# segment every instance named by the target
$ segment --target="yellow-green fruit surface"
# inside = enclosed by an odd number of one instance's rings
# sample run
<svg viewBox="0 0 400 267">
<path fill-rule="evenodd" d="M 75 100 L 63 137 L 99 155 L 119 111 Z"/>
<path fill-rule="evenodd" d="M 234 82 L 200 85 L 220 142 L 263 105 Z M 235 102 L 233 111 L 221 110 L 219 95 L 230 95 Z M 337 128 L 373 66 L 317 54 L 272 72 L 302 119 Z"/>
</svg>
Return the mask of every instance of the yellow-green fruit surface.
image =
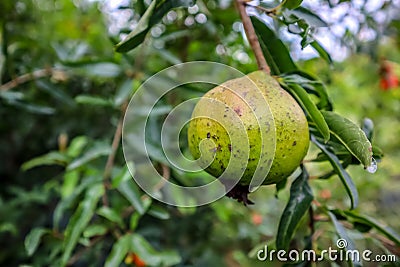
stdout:
<svg viewBox="0 0 400 267">
<path fill-rule="evenodd" d="M 245 185 L 249 184 L 257 167 L 264 171 L 266 178 L 262 184 L 271 184 L 276 183 L 289 176 L 298 167 L 308 151 L 309 143 L 309 132 L 307 120 L 301 108 L 289 93 L 281 88 L 274 78 L 262 71 L 256 71 L 244 77 L 230 80 L 208 91 L 196 104 L 188 130 L 188 138 L 189 148 L 194 158 L 204 160 L 199 162 L 200 166 L 204 167 L 207 172 L 218 178 L 226 169 L 231 158 L 245 158 L 244 164 L 232 166 L 232 176 L 241 172 L 240 184 Z M 245 129 L 248 139 L 241 138 L 234 145 L 228 134 L 229 132 L 233 137 L 239 129 Z M 275 151 L 265 151 L 265 145 L 273 150 L 273 146 L 267 146 L 273 143 L 275 139 Z M 200 142 L 207 139 L 212 142 L 206 143 L 201 150 Z M 265 99 L 269 105 L 270 113 L 265 107 Z M 272 160 L 272 165 L 267 175 L 267 171 Z M 261 115 L 254 115 L 256 110 Z M 264 134 L 262 139 L 260 129 Z M 260 113 L 261 108 L 266 111 Z M 249 153 L 247 157 L 246 149 Z M 259 155 L 262 150 L 263 155 Z"/>
</svg>

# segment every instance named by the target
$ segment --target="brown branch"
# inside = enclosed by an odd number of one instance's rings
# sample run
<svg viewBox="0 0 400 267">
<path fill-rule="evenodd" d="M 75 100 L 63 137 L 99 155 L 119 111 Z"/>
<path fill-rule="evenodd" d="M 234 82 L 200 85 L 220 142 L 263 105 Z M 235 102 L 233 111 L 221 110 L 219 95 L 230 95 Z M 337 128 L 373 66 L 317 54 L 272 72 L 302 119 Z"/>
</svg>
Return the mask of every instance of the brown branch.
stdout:
<svg viewBox="0 0 400 267">
<path fill-rule="evenodd" d="M 254 28 L 251 21 L 249 16 L 247 15 L 246 8 L 245 4 L 246 2 L 242 0 L 236 0 L 236 6 L 239 12 L 247 38 L 254 53 L 259 69 L 264 71 L 269 74 L 270 73 L 270 69 L 266 61 L 264 56 Z"/>
<path fill-rule="evenodd" d="M 47 69 L 42 69 L 34 71 L 33 72 L 21 75 L 10 81 L 0 86 L 0 91 L 6 91 L 14 88 L 20 85 L 28 82 L 31 81 L 49 76 L 65 77 L 65 73 L 63 71 L 54 69 L 52 68 L 45 68 Z"/>
<path fill-rule="evenodd" d="M 114 165 L 115 157 L 117 151 L 119 147 L 122 135 L 123 121 L 125 113 L 127 106 L 127 102 L 125 102 L 122 106 L 121 113 L 122 113 L 118 122 L 118 124 L 115 132 L 114 135 L 111 147 L 111 151 L 107 159 L 103 176 L 103 180 L 106 187 L 107 188 L 108 179 L 111 177 L 111 172 Z M 102 199 L 103 204 L 104 206 L 108 206 L 108 200 L 107 193 L 104 193 Z"/>
<path fill-rule="evenodd" d="M 170 169 L 167 165 L 163 164 L 161 164 L 162 171 L 162 175 L 164 179 L 160 180 L 154 187 L 153 190 L 156 192 L 160 190 L 165 184 L 169 179 L 170 177 Z"/>
</svg>

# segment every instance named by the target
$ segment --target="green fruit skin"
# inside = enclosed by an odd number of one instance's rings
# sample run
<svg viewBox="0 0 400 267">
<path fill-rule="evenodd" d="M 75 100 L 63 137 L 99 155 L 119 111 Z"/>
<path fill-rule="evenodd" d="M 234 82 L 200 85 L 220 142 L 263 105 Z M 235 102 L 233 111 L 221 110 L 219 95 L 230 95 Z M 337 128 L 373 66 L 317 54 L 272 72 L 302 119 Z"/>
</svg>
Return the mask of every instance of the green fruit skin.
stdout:
<svg viewBox="0 0 400 267">
<path fill-rule="evenodd" d="M 188 128 L 188 138 L 189 148 L 194 158 L 198 159 L 203 151 L 203 160 L 199 162 L 201 167 L 204 167 L 206 171 L 215 177 L 219 177 L 226 169 L 231 157 L 242 158 L 247 162 L 247 166 L 233 166 L 232 174 L 243 173 L 239 184 L 249 185 L 261 157 L 259 168 L 267 174 L 264 185 L 276 183 L 286 178 L 298 167 L 308 151 L 309 143 L 309 133 L 308 124 L 304 113 L 292 96 L 282 89 L 274 78 L 262 71 L 257 71 L 247 75 L 248 78 L 244 77 L 230 80 L 214 88 L 205 94 L 198 102 L 193 112 L 191 121 Z M 247 131 L 248 140 L 239 141 L 234 148 L 226 131 L 234 134 L 241 125 L 238 126 L 238 117 Z M 268 151 L 260 157 L 262 146 L 260 128 L 261 123 L 268 126 L 261 129 L 266 132 L 264 142 L 273 141 L 276 133 L 276 140 L 275 157 L 273 151 Z M 258 117 L 258 122 L 252 110 L 256 110 L 259 106 L 260 91 L 269 105 L 271 113 L 266 112 L 267 116 Z M 214 103 L 223 103 L 237 113 L 226 112 Z M 209 139 L 215 143 L 208 142 L 200 151 L 200 142 L 204 139 Z M 247 160 L 246 153 L 241 152 L 249 148 L 249 156 Z M 257 85 L 259 91 L 255 92 L 254 85 L 249 78 Z M 268 173 L 266 173 L 272 160 L 272 165 Z M 217 120 L 203 117 L 210 116 Z M 275 131 L 271 130 L 275 123 Z M 208 167 L 206 162 L 212 162 Z M 239 96 L 244 97 L 245 103 Z"/>
</svg>

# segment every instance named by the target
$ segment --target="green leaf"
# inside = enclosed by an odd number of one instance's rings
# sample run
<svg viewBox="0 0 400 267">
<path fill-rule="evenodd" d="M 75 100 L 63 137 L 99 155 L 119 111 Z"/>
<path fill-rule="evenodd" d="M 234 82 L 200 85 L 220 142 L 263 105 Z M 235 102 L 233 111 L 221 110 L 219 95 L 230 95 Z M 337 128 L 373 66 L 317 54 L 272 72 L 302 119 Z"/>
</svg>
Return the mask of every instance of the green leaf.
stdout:
<svg viewBox="0 0 400 267">
<path fill-rule="evenodd" d="M 116 45 L 115 48 L 117 52 L 126 52 L 135 48 L 142 43 L 146 35 L 152 26 L 159 22 L 168 11 L 174 8 L 181 7 L 188 7 L 194 4 L 196 2 L 193 0 L 153 0 L 148 8 L 139 21 L 135 29 L 121 42 Z"/>
<path fill-rule="evenodd" d="M 330 55 L 326 50 L 318 41 L 314 40 L 315 41 L 310 42 L 310 45 L 317 51 L 321 58 L 322 58 L 327 62 L 332 65 L 333 61 Z"/>
<path fill-rule="evenodd" d="M 153 0 L 148 8 L 139 21 L 137 25 L 134 30 L 130 33 L 128 35 L 123 41 L 119 43 L 115 46 L 115 50 L 118 52 L 126 52 L 133 49 L 142 43 L 151 26 L 149 23 L 151 17 L 155 9 L 157 0 Z"/>
<path fill-rule="evenodd" d="M 144 262 L 150 266 L 170 266 L 178 264 L 181 260 L 180 255 L 175 251 L 165 251 L 159 252 L 154 249 L 149 242 L 140 235 L 136 234 L 132 234 L 131 246 L 131 250 L 141 258 Z"/>
<path fill-rule="evenodd" d="M 83 233 L 83 237 L 88 238 L 90 238 L 94 236 L 105 235 L 103 234 L 107 233 L 108 229 L 105 225 L 99 224 L 94 224 L 90 225 L 85 229 Z"/>
<path fill-rule="evenodd" d="M 117 212 L 110 208 L 105 206 L 103 206 L 99 208 L 96 213 L 99 215 L 104 217 L 110 221 L 115 223 L 119 225 L 119 226 L 123 228 L 124 226 L 124 224 L 122 218 Z"/>
<path fill-rule="evenodd" d="M 91 148 L 82 156 L 81 157 L 74 160 L 68 165 L 67 169 L 68 171 L 73 170 L 84 165 L 89 162 L 99 157 L 108 155 L 111 151 L 111 147 L 107 144 L 99 144 Z"/>
<path fill-rule="evenodd" d="M 294 95 L 297 100 L 307 113 L 315 124 L 316 127 L 323 137 L 325 142 L 327 142 L 330 138 L 330 133 L 328 125 L 320 111 L 304 89 L 300 86 L 296 84 L 292 84 L 289 86 L 285 86 L 289 92 L 293 95 Z"/>
<path fill-rule="evenodd" d="M 276 245 L 277 249 L 282 249 L 287 250 L 296 228 L 298 225 L 301 219 L 306 213 L 310 207 L 313 199 L 312 191 L 308 183 L 308 174 L 305 168 L 302 168 L 302 174 L 298 177 L 296 179 L 291 186 L 290 193 L 290 197 L 289 201 L 284 210 L 279 223 L 278 231 L 276 239 Z"/>
<path fill-rule="evenodd" d="M 251 17 L 251 20 L 254 26 L 257 35 L 262 47 L 264 55 L 266 59 L 268 64 L 271 68 L 272 74 L 277 75 L 281 73 L 297 70 L 297 67 L 293 61 L 287 48 L 284 44 L 267 25 L 256 17 Z"/>
<path fill-rule="evenodd" d="M 398 246 L 400 246 L 400 235 L 394 231 L 394 230 L 389 227 L 383 225 L 375 219 L 368 216 L 358 214 L 356 211 L 341 211 L 335 210 L 332 212 L 336 213 L 338 212 L 345 216 L 350 217 L 353 221 L 362 223 L 370 226 L 385 236 L 392 241 Z"/>
<path fill-rule="evenodd" d="M 79 176 L 79 172 L 75 170 L 76 171 L 73 171 L 65 172 L 63 179 L 64 177 L 64 179 L 60 192 L 63 199 L 64 199 L 69 196 L 73 193 L 79 180 L 80 174 Z"/>
<path fill-rule="evenodd" d="M 118 187 L 118 190 L 130 203 L 137 211 L 137 212 L 142 215 L 146 212 L 145 206 L 141 198 L 141 192 L 140 192 L 138 187 L 132 178 L 123 182 L 122 181 Z"/>
<path fill-rule="evenodd" d="M 283 6 L 289 9 L 294 9 L 300 6 L 303 1 L 304 0 L 289 0 L 285 1 L 285 2 Z"/>
<path fill-rule="evenodd" d="M 4 222 L 0 224 L 0 234 L 7 232 L 15 236 L 17 236 L 19 231 L 18 230 L 15 224 L 10 222 Z M 0 206 L 2 204 L 4 204 L 0 202 Z"/>
<path fill-rule="evenodd" d="M 72 206 L 83 191 L 90 187 L 96 186 L 97 183 L 102 182 L 102 177 L 94 176 L 90 176 L 92 177 L 86 177 L 82 180 L 74 190 L 70 196 L 64 199 L 58 203 L 54 211 L 53 216 L 53 220 L 54 230 L 57 231 L 61 220 L 66 210 Z"/>
<path fill-rule="evenodd" d="M 26 253 L 27 251 L 28 256 L 32 256 L 38 247 L 41 239 L 43 235 L 50 232 L 48 229 L 43 228 L 39 227 L 41 228 L 34 228 L 26 237 L 24 242 Z"/>
<path fill-rule="evenodd" d="M 127 162 L 127 163 L 122 169 L 116 176 L 112 177 L 112 187 L 117 189 L 120 184 L 121 183 L 132 179 L 131 173 L 130 173 L 129 169 L 133 171 L 134 171 L 134 163 L 132 162 Z M 127 165 L 129 165 L 130 168 L 128 169 Z"/>
<path fill-rule="evenodd" d="M 6 91 L 0 91 L 0 98 L 3 98 L 5 101 L 13 103 L 14 102 L 18 100 L 22 100 L 24 98 L 24 94 L 20 92 Z"/>
<path fill-rule="evenodd" d="M 79 63 L 69 64 L 70 65 L 76 65 L 76 68 L 71 69 L 82 75 L 103 78 L 115 78 L 121 74 L 122 70 L 121 66 L 115 63 L 111 62 L 84 62 L 80 64 Z"/>
<path fill-rule="evenodd" d="M 284 74 L 280 77 L 282 77 L 285 84 L 297 84 L 304 88 L 307 92 L 315 95 L 319 97 L 319 102 L 317 105 L 318 109 L 332 110 L 332 101 L 328 94 L 327 89 L 323 82 L 319 80 L 311 75 L 302 71 L 298 70 L 288 73 Z"/>
<path fill-rule="evenodd" d="M 351 202 L 351 209 L 355 208 L 358 204 L 358 194 L 357 189 L 354 183 L 349 175 L 343 167 L 340 162 L 337 156 L 333 153 L 328 150 L 322 143 L 318 142 L 314 135 L 311 135 L 311 139 L 317 146 L 328 158 L 333 168 L 338 175 L 342 182 L 350 198 Z"/>
<path fill-rule="evenodd" d="M 69 259 L 83 232 L 92 218 L 94 214 L 97 204 L 100 198 L 104 193 L 104 188 L 103 184 L 97 184 L 89 187 L 84 198 L 72 216 L 68 224 L 64 234 L 65 238 L 63 244 L 63 252 L 61 260 L 61 265 L 64 266 L 66 265 Z"/>
<path fill-rule="evenodd" d="M 349 236 L 344 226 L 339 222 L 334 213 L 328 211 L 328 214 L 330 218 L 333 223 L 337 233 L 340 239 L 342 239 L 346 240 L 347 244 L 347 245 L 344 249 L 347 251 L 352 251 L 356 250 L 356 248 L 353 241 Z M 362 266 L 361 262 L 357 261 L 353 261 L 350 256 L 349 262 L 350 266 Z"/>
<path fill-rule="evenodd" d="M 22 109 L 28 112 L 34 113 L 35 114 L 50 115 L 54 114 L 56 110 L 54 108 L 50 107 L 33 104 L 20 101 L 7 101 L 9 104 Z"/>
<path fill-rule="evenodd" d="M 35 167 L 45 165 L 57 165 L 66 166 L 70 160 L 66 155 L 60 152 L 55 151 L 32 159 L 24 163 L 21 167 L 23 171 L 26 171 Z"/>
<path fill-rule="evenodd" d="M 111 252 L 107 258 L 104 266 L 107 267 L 116 267 L 120 266 L 120 265 L 126 256 L 129 251 L 131 247 L 132 234 L 128 233 L 118 239 L 114 244 L 112 248 Z"/>
<path fill-rule="evenodd" d="M 138 224 L 139 220 L 141 216 L 139 213 L 135 212 L 131 215 L 130 220 L 130 229 L 131 231 L 135 230 Z"/>
<path fill-rule="evenodd" d="M 87 144 L 89 141 L 87 137 L 88 136 L 78 136 L 73 139 L 67 149 L 67 155 L 73 158 L 78 157 L 76 156 L 80 155 L 83 150 L 83 149 Z"/>
<path fill-rule="evenodd" d="M 363 164 L 365 168 L 371 165 L 372 161 L 372 146 L 365 134 L 358 126 L 351 121 L 333 112 L 327 111 L 321 111 L 324 117 L 329 126 L 332 135 L 334 135 L 346 148 L 349 152 Z"/>
<path fill-rule="evenodd" d="M 315 27 L 327 27 L 328 25 L 325 21 L 320 18 L 319 16 L 312 12 L 308 9 L 302 7 L 298 7 L 298 8 L 291 10 L 290 9 L 290 14 L 292 14 L 296 16 L 297 18 L 302 19 L 310 26 Z M 291 2 L 291 0 L 290 0 L 286 2 Z"/>
<path fill-rule="evenodd" d="M 373 158 L 377 160 L 378 160 L 384 157 L 384 154 L 382 149 L 374 145 L 373 144 L 372 150 L 373 154 Z"/>
<path fill-rule="evenodd" d="M 83 95 L 79 95 L 75 97 L 75 101 L 79 104 L 87 105 L 100 106 L 107 106 L 105 107 L 113 106 L 113 104 L 111 100 L 102 98 L 102 97 L 97 96 Z"/>
<path fill-rule="evenodd" d="M 164 207 L 152 205 L 149 209 L 148 212 L 148 214 L 154 217 L 159 219 L 166 220 L 170 218 L 170 215 L 168 211 L 163 208 Z"/>
</svg>

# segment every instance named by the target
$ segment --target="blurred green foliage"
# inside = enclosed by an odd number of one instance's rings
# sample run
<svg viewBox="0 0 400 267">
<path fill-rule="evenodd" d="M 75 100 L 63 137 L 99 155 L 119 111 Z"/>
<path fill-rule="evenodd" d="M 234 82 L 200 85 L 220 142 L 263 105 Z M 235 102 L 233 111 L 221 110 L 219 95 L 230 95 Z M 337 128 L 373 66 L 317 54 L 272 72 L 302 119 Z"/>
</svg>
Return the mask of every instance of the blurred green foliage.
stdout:
<svg viewBox="0 0 400 267">
<path fill-rule="evenodd" d="M 134 266 L 140 263 L 132 255 L 137 255 L 149 266 L 264 266 L 268 264 L 256 259 L 257 251 L 267 245 L 274 249 L 279 220 L 289 198 L 289 188 L 296 175 L 292 176 L 279 192 L 272 186 L 262 187 L 250 196 L 255 205 L 248 208 L 227 198 L 200 208 L 178 208 L 165 205 L 149 198 L 132 180 L 125 164 L 121 147 L 111 146 L 121 120 L 126 101 L 145 79 L 164 68 L 177 63 L 195 60 L 206 60 L 225 63 L 246 73 L 256 69 L 255 61 L 249 47 L 243 39 L 238 15 L 231 1 L 197 1 L 196 7 L 175 9 L 154 26 L 142 45 L 127 54 L 114 53 L 114 46 L 123 34 L 130 32 L 130 25 L 135 25 L 147 7 L 146 1 L 130 1 L 118 9 L 129 17 L 121 28 L 113 31 L 109 19 L 113 15 L 104 2 L 59 0 L 4 0 L 0 2 L 1 44 L 0 67 L 0 175 L 2 182 L 0 189 L 0 266 Z M 324 179 L 316 179 L 331 171 L 330 164 L 312 162 L 319 152 L 313 145 L 304 164 L 310 175 L 309 183 L 314 194 L 314 229 L 310 229 L 308 218 L 300 220 L 290 247 L 299 249 L 307 247 L 312 233 L 314 249 L 320 250 L 335 245 L 338 229 L 331 223 L 326 208 L 333 209 L 329 215 L 340 219 L 359 250 L 367 248 L 381 254 L 400 254 L 398 245 L 369 221 L 357 219 L 357 213 L 378 218 L 378 225 L 389 226 L 399 232 L 400 152 L 400 90 L 381 91 L 379 87 L 381 58 L 392 61 L 396 74 L 400 78 L 399 20 L 390 23 L 382 38 L 372 42 L 357 42 L 358 51 L 342 62 L 336 62 L 331 66 L 320 58 L 295 62 L 305 71 L 318 77 L 325 83 L 336 112 L 351 119 L 359 126 L 367 116 L 375 123 L 373 140 L 384 152 L 385 156 L 379 164 L 377 173 L 371 175 L 358 165 L 347 168 L 359 191 L 359 206 L 355 212 L 348 211 L 348 197 L 337 175 Z M 174 101 L 203 94 L 205 88 L 192 88 L 187 95 L 175 96 Z M 332 263 L 326 260 L 324 266 L 334 266 L 347 263 Z M 109 169 L 110 155 L 116 155 Z M 207 16 L 204 21 L 199 14 Z"/>
</svg>

